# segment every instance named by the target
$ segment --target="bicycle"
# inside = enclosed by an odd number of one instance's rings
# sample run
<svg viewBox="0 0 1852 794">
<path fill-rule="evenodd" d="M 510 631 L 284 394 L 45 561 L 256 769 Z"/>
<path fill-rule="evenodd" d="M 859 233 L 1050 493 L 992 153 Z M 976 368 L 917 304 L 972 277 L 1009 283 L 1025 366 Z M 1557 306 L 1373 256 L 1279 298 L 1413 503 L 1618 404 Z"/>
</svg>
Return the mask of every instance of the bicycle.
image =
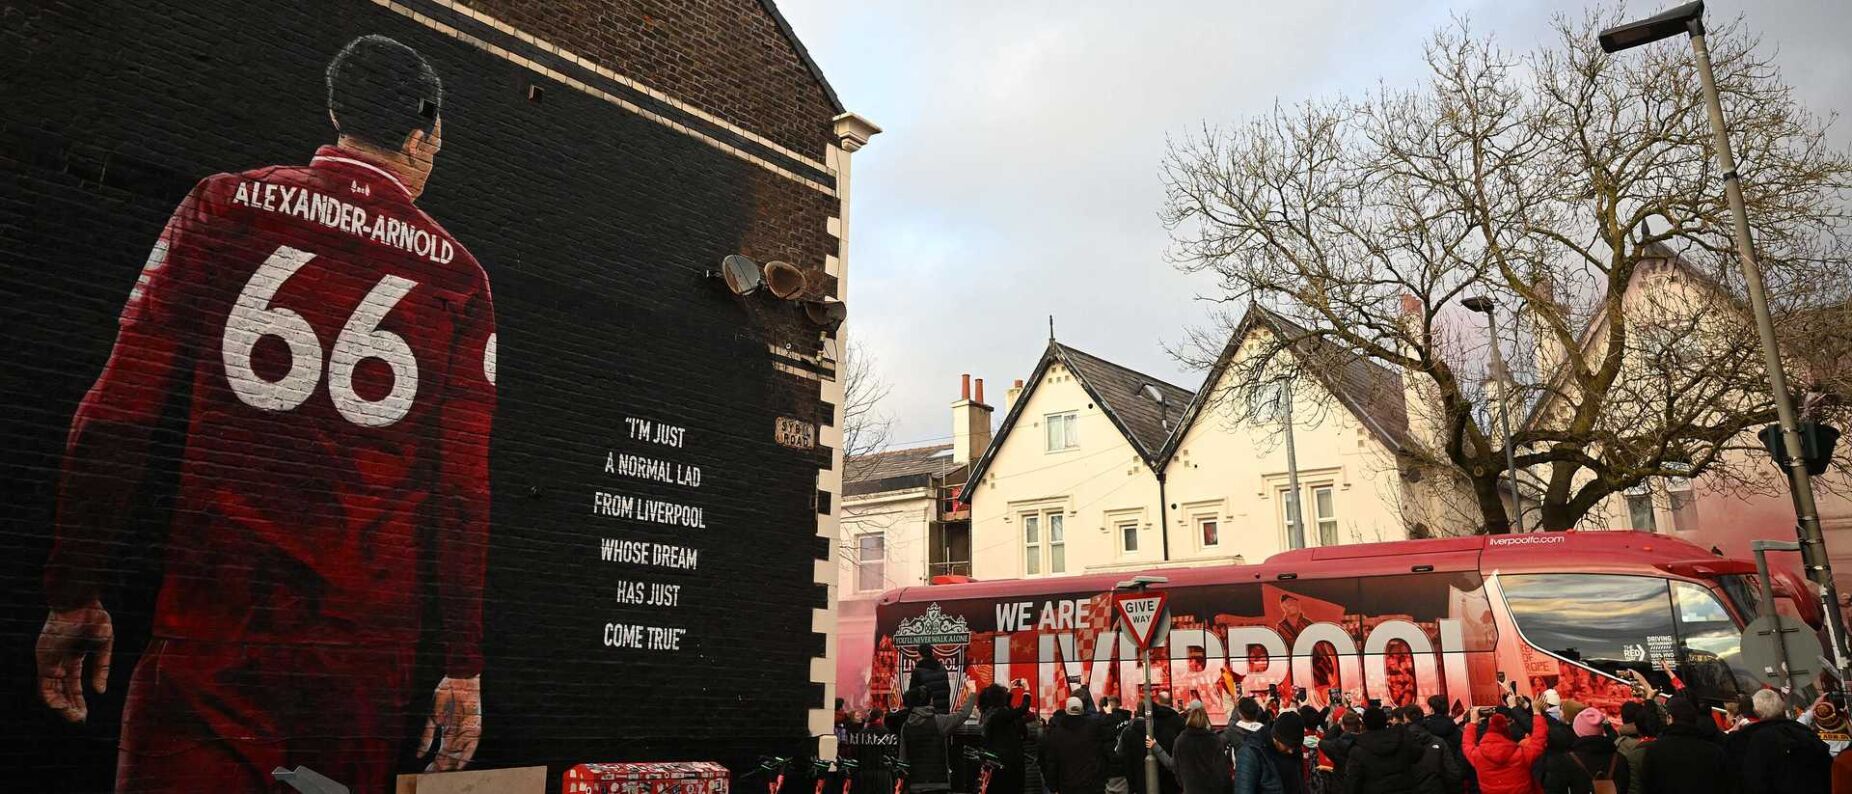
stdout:
<svg viewBox="0 0 1852 794">
<path fill-rule="evenodd" d="M 779 794 L 785 781 L 786 775 L 793 759 L 785 757 L 762 756 L 758 764 L 753 770 L 742 776 L 742 780 L 761 774 L 769 774 L 773 776 L 768 783 L 768 794 Z"/>
<path fill-rule="evenodd" d="M 859 769 L 860 763 L 853 759 L 839 757 L 835 763 L 836 773 L 841 782 L 839 794 L 851 794 L 855 772 Z"/>
<path fill-rule="evenodd" d="M 969 747 L 964 750 L 964 757 L 968 760 L 981 761 L 978 779 L 978 785 L 976 794 L 987 794 L 989 785 L 996 771 L 1005 767 L 999 757 L 993 753 L 973 747 Z"/>
<path fill-rule="evenodd" d="M 895 756 L 882 756 L 882 767 L 889 772 L 893 779 L 893 787 L 890 794 L 906 794 L 907 779 L 910 771 L 910 763 L 902 760 Z"/>
<path fill-rule="evenodd" d="M 820 758 L 811 759 L 813 775 L 815 779 L 815 785 L 814 794 L 826 794 L 829 775 L 831 768 L 831 761 Z"/>
</svg>

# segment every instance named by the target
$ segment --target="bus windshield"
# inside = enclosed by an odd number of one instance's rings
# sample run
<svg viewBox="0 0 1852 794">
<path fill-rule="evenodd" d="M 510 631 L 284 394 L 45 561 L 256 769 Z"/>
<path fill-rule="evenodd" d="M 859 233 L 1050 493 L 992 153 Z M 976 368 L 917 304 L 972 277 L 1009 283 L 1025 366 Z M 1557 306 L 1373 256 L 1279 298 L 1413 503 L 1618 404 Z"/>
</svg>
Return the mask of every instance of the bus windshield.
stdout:
<svg viewBox="0 0 1852 794">
<path fill-rule="evenodd" d="M 1753 689 L 1752 679 L 1741 660 L 1740 628 L 1714 593 L 1703 585 L 1651 576 L 1610 574 L 1549 573 L 1501 576 L 1507 606 L 1524 638 L 1535 648 L 1606 673 L 1624 676 L 1623 670 L 1639 670 L 1662 690 L 1672 683 L 1664 670 L 1671 666 L 1698 697 L 1715 702 Z"/>
</svg>

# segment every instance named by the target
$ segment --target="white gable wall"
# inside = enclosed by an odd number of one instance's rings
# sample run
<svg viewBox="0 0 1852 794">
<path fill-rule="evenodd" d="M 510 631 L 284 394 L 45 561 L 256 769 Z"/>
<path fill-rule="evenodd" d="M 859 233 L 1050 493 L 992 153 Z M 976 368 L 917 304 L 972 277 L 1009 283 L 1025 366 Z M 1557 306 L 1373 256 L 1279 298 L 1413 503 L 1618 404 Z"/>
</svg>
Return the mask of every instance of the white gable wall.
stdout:
<svg viewBox="0 0 1852 794">
<path fill-rule="evenodd" d="M 1246 408 L 1233 403 L 1246 397 L 1229 391 L 1234 366 L 1205 398 L 1212 401 L 1186 432 L 1166 470 L 1168 501 L 1178 507 L 1171 512 L 1173 558 L 1239 556 L 1251 563 L 1288 548 L 1287 529 L 1288 464 L 1282 425 L 1258 426 L 1240 419 Z M 1402 486 L 1388 448 L 1315 380 L 1303 379 L 1294 388 L 1294 437 L 1307 546 L 1321 546 L 1316 495 L 1326 488 L 1338 544 L 1405 539 Z M 1217 521 L 1217 546 L 1206 546 L 1199 522 L 1212 518 Z"/>
<path fill-rule="evenodd" d="M 1074 375 L 1058 362 L 1049 365 L 1040 384 L 1032 384 L 1020 416 L 1010 433 L 1001 439 L 981 482 L 972 489 L 973 576 L 985 580 L 1054 575 L 1055 560 L 1050 547 L 1051 517 L 1056 516 L 1062 530 L 1061 574 L 1075 574 L 1123 560 L 1108 532 L 1108 519 L 1135 522 L 1139 529 L 1141 555 L 1134 555 L 1146 563 L 1157 561 L 1157 483 L 1138 452 L 1091 398 Z M 1077 447 L 1062 451 L 1046 449 L 1047 416 L 1067 412 L 1076 415 Z M 1026 516 L 1036 518 L 1038 563 L 1032 575 L 1027 562 Z"/>
</svg>

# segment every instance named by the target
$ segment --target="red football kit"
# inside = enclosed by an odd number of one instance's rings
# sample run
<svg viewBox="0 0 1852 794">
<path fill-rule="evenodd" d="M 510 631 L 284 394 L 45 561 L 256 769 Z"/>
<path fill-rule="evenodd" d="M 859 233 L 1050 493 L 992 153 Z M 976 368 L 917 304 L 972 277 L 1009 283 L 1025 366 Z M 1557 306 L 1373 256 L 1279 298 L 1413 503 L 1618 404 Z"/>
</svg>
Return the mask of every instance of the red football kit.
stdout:
<svg viewBox="0 0 1852 794">
<path fill-rule="evenodd" d="M 267 790 L 271 768 L 301 763 L 363 791 L 385 786 L 401 742 L 426 577 L 434 577 L 446 676 L 463 679 L 480 673 L 480 616 L 489 516 L 488 450 L 495 399 L 494 315 L 487 277 L 471 255 L 413 202 L 413 196 L 386 167 L 330 145 L 303 167 L 274 166 L 200 181 L 171 217 L 128 300 L 111 359 L 73 417 L 58 496 L 57 541 L 44 573 L 50 605 L 63 610 L 100 598 L 124 542 L 133 494 L 149 461 L 150 435 L 171 397 L 187 400 L 187 434 L 152 637 L 130 685 L 120 753 L 119 790 L 199 790 L 204 780 L 235 790 Z"/>
</svg>

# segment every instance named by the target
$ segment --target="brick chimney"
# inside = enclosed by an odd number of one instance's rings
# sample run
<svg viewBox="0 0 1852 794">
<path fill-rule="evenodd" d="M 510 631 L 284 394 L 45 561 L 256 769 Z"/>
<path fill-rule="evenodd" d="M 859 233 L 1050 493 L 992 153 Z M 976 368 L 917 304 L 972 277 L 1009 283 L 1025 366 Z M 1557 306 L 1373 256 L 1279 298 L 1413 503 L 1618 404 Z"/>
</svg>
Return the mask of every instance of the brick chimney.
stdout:
<svg viewBox="0 0 1852 794">
<path fill-rule="evenodd" d="M 1404 371 L 1401 375 L 1406 420 L 1411 436 L 1418 444 L 1438 447 L 1440 442 L 1441 414 L 1440 402 L 1436 387 L 1424 375 Z M 1422 300 L 1411 292 L 1405 291 L 1399 296 L 1398 319 L 1404 333 L 1412 338 L 1419 335 L 1424 316 L 1425 306 Z M 1412 346 L 1404 345 L 1400 352 L 1413 355 L 1414 350 Z"/>
<path fill-rule="evenodd" d="M 952 405 L 953 423 L 953 463 L 957 465 L 970 463 L 987 449 L 991 440 L 991 428 L 992 408 L 983 402 L 983 379 L 977 379 L 974 396 L 972 377 L 968 373 L 961 376 L 961 397 Z"/>
</svg>

